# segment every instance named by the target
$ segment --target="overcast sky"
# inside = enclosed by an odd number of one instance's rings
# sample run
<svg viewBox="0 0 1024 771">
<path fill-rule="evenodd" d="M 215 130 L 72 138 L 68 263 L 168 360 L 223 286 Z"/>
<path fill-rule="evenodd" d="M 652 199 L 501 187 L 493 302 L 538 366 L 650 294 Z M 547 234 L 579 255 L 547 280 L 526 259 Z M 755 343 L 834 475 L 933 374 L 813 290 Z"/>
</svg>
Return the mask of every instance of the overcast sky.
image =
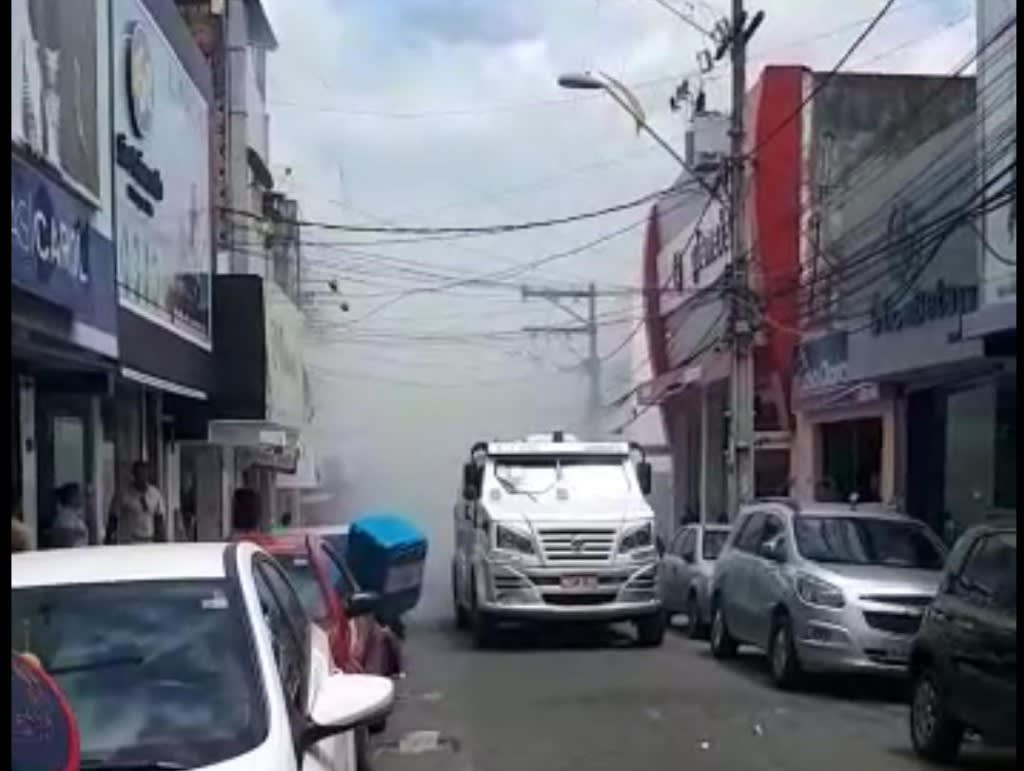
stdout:
<svg viewBox="0 0 1024 771">
<path fill-rule="evenodd" d="M 696 53 L 708 43 L 652 0 L 264 0 L 281 45 L 270 59 L 271 164 L 279 181 L 289 167 L 288 184 L 307 218 L 345 223 L 450 225 L 503 223 L 559 216 L 626 201 L 671 184 L 678 172 L 671 158 L 634 128 L 627 117 L 601 93 L 560 91 L 555 78 L 564 71 L 603 70 L 633 87 L 655 128 L 681 148 L 687 113 L 668 110 L 668 97 L 684 77 L 697 88 Z M 351 246 L 355 238 L 307 228 L 306 241 L 348 241 L 348 246 L 307 247 L 307 276 L 337 279 L 349 311 L 344 314 L 321 281 L 306 288 L 317 292 L 327 336 L 309 338 L 319 406 L 318 439 L 325 453 L 341 455 L 349 483 L 344 513 L 374 505 L 418 508 L 435 537 L 445 543 L 460 460 L 474 438 L 573 425 L 581 415 L 585 381 L 579 373 L 559 374 L 585 351 L 585 339 L 534 339 L 511 333 L 525 323 L 572 323 L 567 315 L 538 301 L 523 303 L 514 283 L 566 285 L 594 280 L 602 287 L 639 287 L 642 226 L 597 247 L 508 277 L 509 286 L 423 293 L 453 276 L 491 273 L 567 250 L 644 218 L 645 207 L 586 223 L 525 234 L 447 242 Z M 898 0 L 892 11 L 854 56 L 848 69 L 939 74 L 953 69 L 974 47 L 974 3 L 967 0 Z M 829 69 L 882 5 L 882 0 L 763 0 L 766 19 L 750 46 L 749 85 L 766 62 Z M 628 304 L 602 300 L 601 349 L 608 352 L 631 331 Z M 709 108 L 727 110 L 728 67 L 720 66 L 704 79 Z M 707 28 L 727 9 L 728 2 L 672 2 Z M 626 391 L 630 366 L 627 347 L 605 370 L 606 392 Z"/>
</svg>

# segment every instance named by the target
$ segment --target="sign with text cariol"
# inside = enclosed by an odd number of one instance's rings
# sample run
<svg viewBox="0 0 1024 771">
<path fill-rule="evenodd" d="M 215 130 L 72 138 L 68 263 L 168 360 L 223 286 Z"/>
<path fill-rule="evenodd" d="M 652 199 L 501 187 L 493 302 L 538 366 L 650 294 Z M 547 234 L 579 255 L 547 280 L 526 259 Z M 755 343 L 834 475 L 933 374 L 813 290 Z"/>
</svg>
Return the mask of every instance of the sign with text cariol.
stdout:
<svg viewBox="0 0 1024 771">
<path fill-rule="evenodd" d="M 209 344 L 212 250 L 209 162 L 210 152 L 209 107 L 200 89 L 195 85 L 173 48 L 140 0 L 113 0 L 114 152 L 119 300 L 123 306 L 200 344 Z"/>
<path fill-rule="evenodd" d="M 78 198 L 23 161 L 12 155 L 11 198 L 11 279 L 14 286 L 68 310 L 72 316 L 72 334 L 80 344 L 109 356 L 117 356 L 116 323 L 117 305 L 116 301 L 113 245 L 92 227 L 93 210 Z"/>
<path fill-rule="evenodd" d="M 304 423 L 305 414 L 303 352 L 303 322 L 301 314 L 292 301 L 273 281 L 263 281 L 266 359 L 266 415 L 268 421 L 287 427 L 300 428 Z"/>
</svg>

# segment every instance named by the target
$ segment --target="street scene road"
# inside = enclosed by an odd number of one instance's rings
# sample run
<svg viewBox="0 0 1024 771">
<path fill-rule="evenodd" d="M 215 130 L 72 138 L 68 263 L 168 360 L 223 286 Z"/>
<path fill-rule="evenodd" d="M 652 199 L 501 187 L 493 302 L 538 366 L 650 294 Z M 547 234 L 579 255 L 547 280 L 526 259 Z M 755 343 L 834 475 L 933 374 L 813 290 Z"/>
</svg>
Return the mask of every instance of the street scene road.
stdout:
<svg viewBox="0 0 1024 771">
<path fill-rule="evenodd" d="M 914 756 L 908 740 L 905 688 L 895 683 L 827 679 L 798 693 L 783 693 L 770 686 L 763 657 L 744 649 L 736 660 L 722 664 L 712 659 L 706 642 L 689 640 L 682 629 L 673 628 L 660 649 L 636 649 L 631 643 L 631 629 L 541 633 L 510 631 L 496 650 L 477 650 L 443 618 L 412 624 L 407 643 L 410 675 L 399 687 L 399 704 L 375 752 L 378 771 L 517 771 L 521 769 L 617 771 L 624 769 L 660 771 L 681 768 L 712 771 L 840 771 L 869 769 L 900 771 L 930 767 Z M 967 744 L 955 769 L 1015 769 L 1015 753 Z"/>
<path fill-rule="evenodd" d="M 1016 768 L 1017 560 L 1016 236 L 1017 232 L 1016 2 L 995 0 L 11 0 L 10 420 L 12 771 L 848 771 Z"/>
</svg>

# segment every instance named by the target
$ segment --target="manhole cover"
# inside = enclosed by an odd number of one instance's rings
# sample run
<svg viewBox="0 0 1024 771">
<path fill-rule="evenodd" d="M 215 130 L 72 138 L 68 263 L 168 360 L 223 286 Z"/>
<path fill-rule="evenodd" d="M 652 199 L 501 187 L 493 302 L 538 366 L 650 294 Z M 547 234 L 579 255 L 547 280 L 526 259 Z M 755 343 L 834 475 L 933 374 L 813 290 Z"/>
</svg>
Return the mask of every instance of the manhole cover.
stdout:
<svg viewBox="0 0 1024 771">
<path fill-rule="evenodd" d="M 440 752 L 454 753 L 459 751 L 461 744 L 457 738 L 445 735 L 438 731 L 429 730 L 410 731 L 398 739 L 381 743 L 377 750 L 378 754 L 415 755 Z"/>
</svg>

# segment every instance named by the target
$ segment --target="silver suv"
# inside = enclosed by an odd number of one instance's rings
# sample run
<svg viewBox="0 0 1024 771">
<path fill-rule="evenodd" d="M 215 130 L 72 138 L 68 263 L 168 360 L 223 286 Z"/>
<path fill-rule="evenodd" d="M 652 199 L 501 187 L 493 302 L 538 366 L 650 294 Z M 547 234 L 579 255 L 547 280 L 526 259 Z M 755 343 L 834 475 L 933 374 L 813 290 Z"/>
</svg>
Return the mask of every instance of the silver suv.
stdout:
<svg viewBox="0 0 1024 771">
<path fill-rule="evenodd" d="M 711 589 L 711 650 L 717 659 L 733 655 L 739 644 L 752 644 L 768 654 L 772 678 L 779 687 L 793 687 L 803 672 L 862 672 L 884 674 L 906 674 L 911 641 L 919 626 L 924 611 L 936 594 L 947 549 L 924 523 L 880 508 L 815 503 L 804 507 L 790 501 L 770 500 L 742 506 L 729 539 L 717 561 Z"/>
</svg>

